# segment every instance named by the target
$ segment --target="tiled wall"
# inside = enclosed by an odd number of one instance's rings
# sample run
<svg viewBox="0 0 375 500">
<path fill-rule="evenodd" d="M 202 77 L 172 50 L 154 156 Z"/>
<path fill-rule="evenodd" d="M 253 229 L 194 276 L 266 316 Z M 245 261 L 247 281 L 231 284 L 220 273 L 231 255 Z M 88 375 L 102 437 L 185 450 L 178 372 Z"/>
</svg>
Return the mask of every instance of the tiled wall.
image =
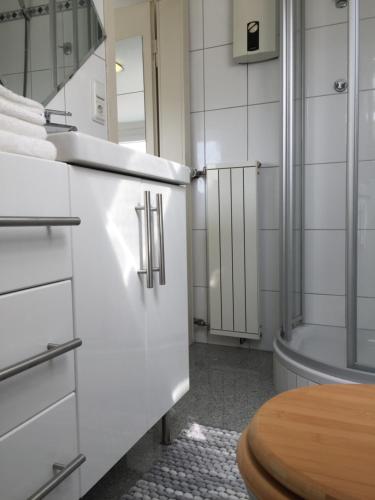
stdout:
<svg viewBox="0 0 375 500">
<path fill-rule="evenodd" d="M 306 0 L 306 88 L 305 195 L 305 289 L 304 301 L 306 323 L 345 327 L 345 277 L 346 171 L 346 94 L 339 94 L 334 91 L 333 84 L 336 79 L 347 78 L 347 8 L 337 9 L 334 2 L 326 0 Z M 358 249 L 359 267 L 359 328 L 375 328 L 375 219 L 375 123 L 374 119 L 375 103 L 375 1 L 360 0 L 360 125 L 359 208 L 359 242 Z"/>
<path fill-rule="evenodd" d="M 80 131 L 105 138 L 107 137 L 107 127 L 96 123 L 91 120 L 92 109 L 91 96 L 91 80 L 95 79 L 105 84 L 105 58 L 104 43 L 86 62 L 59 93 L 47 106 L 53 109 L 72 111 L 73 116 L 67 120 L 78 127 Z M 44 42 L 49 35 L 49 15 L 33 17 L 31 22 L 30 39 L 31 55 L 29 63 L 28 94 L 34 99 L 39 101 L 45 98 L 52 88 L 52 72 L 50 68 L 50 46 Z M 0 55 L 0 64 L 1 74 L 14 91 L 22 94 L 23 82 L 23 58 L 17 57 L 10 57 L 7 51 L 1 50 Z M 1 24 L 0 35 L 0 44 L 10 48 L 18 55 L 23 54 L 24 36 L 24 20 L 17 20 Z M 61 40 L 71 40 L 72 34 L 66 33 L 67 28 L 71 23 L 63 21 L 62 17 L 71 16 L 71 11 L 57 14 L 58 35 Z M 72 56 L 67 56 L 58 61 L 58 71 L 61 78 L 63 73 L 67 75 L 71 72 Z M 13 0 L 3 0 L 1 4 L 1 11 L 13 10 L 19 5 Z M 94 2 L 99 15 L 103 23 L 103 0 L 95 0 Z M 39 5 L 47 2 L 32 0 L 32 5 Z M 54 121 L 65 121 L 65 118 L 53 117 Z"/>
<path fill-rule="evenodd" d="M 260 342 L 251 342 L 252 347 L 271 350 L 273 334 L 279 328 L 279 222 L 278 218 L 279 202 L 279 151 L 280 147 L 279 60 L 246 65 L 234 64 L 232 58 L 232 0 L 189 0 L 190 16 L 191 119 L 191 126 L 193 167 L 201 169 L 208 163 L 235 162 L 249 160 L 259 160 L 265 165 L 260 174 L 260 189 L 261 317 L 263 336 Z M 207 275 L 206 252 L 205 187 L 205 180 L 201 178 L 193 182 L 193 192 L 194 312 L 195 317 L 207 320 Z M 195 328 L 195 340 L 201 342 L 226 343 L 230 345 L 240 345 L 236 339 L 208 336 L 205 328 Z"/>
</svg>

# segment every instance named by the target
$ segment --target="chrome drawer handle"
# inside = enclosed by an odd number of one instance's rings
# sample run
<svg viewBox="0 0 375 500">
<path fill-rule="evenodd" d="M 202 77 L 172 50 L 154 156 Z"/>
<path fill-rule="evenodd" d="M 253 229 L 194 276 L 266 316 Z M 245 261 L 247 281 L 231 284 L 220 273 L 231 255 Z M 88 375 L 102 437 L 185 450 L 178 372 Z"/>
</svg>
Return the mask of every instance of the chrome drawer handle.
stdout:
<svg viewBox="0 0 375 500">
<path fill-rule="evenodd" d="M 153 288 L 153 272 L 159 272 L 159 285 L 166 285 L 165 268 L 165 258 L 164 235 L 163 205 L 162 194 L 156 194 L 156 201 L 157 205 L 156 208 L 151 207 L 150 196 L 150 191 L 145 191 L 145 201 L 144 206 L 136 207 L 136 211 L 145 211 L 146 217 L 147 253 L 147 265 L 145 269 L 140 269 L 138 272 L 139 275 L 146 275 L 147 279 L 147 288 Z M 159 267 L 153 267 L 152 222 L 152 212 L 156 212 L 158 225 L 159 237 L 159 252 L 160 256 Z"/>
<path fill-rule="evenodd" d="M 0 227 L 28 227 L 51 226 L 75 226 L 81 224 L 81 219 L 78 217 L 0 217 Z"/>
<path fill-rule="evenodd" d="M 59 356 L 77 348 L 82 345 L 82 339 L 75 339 L 62 344 L 50 344 L 47 346 L 47 350 L 39 354 L 35 355 L 17 363 L 11 365 L 0 370 L 0 381 L 2 381 L 17 375 L 25 371 Z"/>
<path fill-rule="evenodd" d="M 65 466 L 64 465 L 56 464 L 53 465 L 53 470 L 58 471 L 56 475 L 43 486 L 26 500 L 40 500 L 44 498 L 59 485 L 77 469 L 86 461 L 86 457 L 82 454 L 79 454 L 76 458 Z"/>
<path fill-rule="evenodd" d="M 157 202 L 157 210 L 156 208 L 157 213 L 159 234 L 159 249 L 160 253 L 159 274 L 159 285 L 166 285 L 165 268 L 165 257 L 164 234 L 164 228 L 163 211 L 163 207 L 162 194 L 157 194 L 156 200 Z"/>
<path fill-rule="evenodd" d="M 142 269 L 137 273 L 146 275 L 147 288 L 153 288 L 153 256 L 152 233 L 152 211 L 151 202 L 150 191 L 144 191 L 144 206 L 140 207 L 136 207 L 136 212 L 145 210 L 146 232 L 146 254 L 147 262 L 146 269 Z"/>
</svg>

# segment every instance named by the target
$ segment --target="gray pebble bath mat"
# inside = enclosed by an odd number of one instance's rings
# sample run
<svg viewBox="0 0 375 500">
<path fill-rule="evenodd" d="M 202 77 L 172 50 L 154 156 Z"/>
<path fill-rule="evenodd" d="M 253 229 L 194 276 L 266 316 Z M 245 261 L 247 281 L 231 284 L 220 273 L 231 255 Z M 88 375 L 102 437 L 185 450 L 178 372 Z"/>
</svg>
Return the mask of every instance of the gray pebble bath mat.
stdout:
<svg viewBox="0 0 375 500">
<path fill-rule="evenodd" d="M 127 494 L 123 496 L 121 500 L 168 500 L 172 499 L 185 500 L 248 500 L 248 495 L 236 464 L 236 449 L 240 434 L 236 432 L 224 430 L 194 424 L 182 432 L 176 440 L 168 447 L 163 456 L 152 468 Z"/>
</svg>

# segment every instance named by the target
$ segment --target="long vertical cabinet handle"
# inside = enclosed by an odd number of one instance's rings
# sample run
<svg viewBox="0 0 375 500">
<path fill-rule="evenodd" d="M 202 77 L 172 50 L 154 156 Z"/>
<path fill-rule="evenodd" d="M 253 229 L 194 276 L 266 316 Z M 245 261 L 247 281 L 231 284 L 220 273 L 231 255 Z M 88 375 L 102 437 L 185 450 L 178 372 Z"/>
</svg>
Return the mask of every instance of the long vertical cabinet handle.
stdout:
<svg viewBox="0 0 375 500">
<path fill-rule="evenodd" d="M 144 191 L 144 207 L 136 207 L 136 211 L 145 211 L 146 235 L 146 268 L 138 271 L 138 274 L 145 274 L 146 276 L 147 288 L 153 288 L 153 251 L 152 228 L 152 213 L 150 191 Z"/>
<path fill-rule="evenodd" d="M 156 200 L 157 202 L 157 213 L 159 233 L 159 248 L 160 252 L 159 275 L 159 285 L 166 285 L 165 266 L 165 256 L 164 233 L 163 209 L 162 194 L 157 194 Z"/>
</svg>

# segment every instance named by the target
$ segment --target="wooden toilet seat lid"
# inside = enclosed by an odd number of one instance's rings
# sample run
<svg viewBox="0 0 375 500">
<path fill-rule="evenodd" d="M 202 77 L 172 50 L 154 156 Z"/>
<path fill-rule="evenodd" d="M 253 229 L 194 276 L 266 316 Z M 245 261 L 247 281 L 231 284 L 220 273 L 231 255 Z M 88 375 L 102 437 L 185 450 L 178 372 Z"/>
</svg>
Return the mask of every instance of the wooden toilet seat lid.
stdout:
<svg viewBox="0 0 375 500">
<path fill-rule="evenodd" d="M 275 481 L 274 485 L 281 488 L 281 492 L 288 496 L 274 498 L 295 498 L 295 496 L 310 499 L 353 499 L 362 500 L 375 498 L 375 385 L 347 385 L 325 385 L 298 389 L 280 394 L 261 407 L 244 433 L 241 439 L 246 439 L 250 453 L 253 457 L 253 463 L 258 464 L 268 477 Z M 246 474 L 240 464 L 241 472 L 246 479 Z"/>
</svg>

